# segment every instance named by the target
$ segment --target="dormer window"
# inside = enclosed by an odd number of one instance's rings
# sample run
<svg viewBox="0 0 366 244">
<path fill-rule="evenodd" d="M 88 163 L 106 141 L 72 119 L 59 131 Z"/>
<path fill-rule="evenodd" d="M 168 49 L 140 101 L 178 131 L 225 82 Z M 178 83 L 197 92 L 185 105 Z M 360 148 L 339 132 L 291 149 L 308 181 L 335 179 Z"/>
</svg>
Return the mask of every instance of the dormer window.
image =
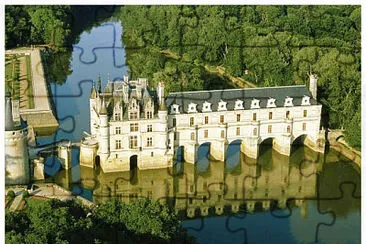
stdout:
<svg viewBox="0 0 366 244">
<path fill-rule="evenodd" d="M 251 109 L 253 109 L 260 108 L 259 103 L 261 102 L 259 100 L 254 98 L 251 103 Z"/>
<path fill-rule="evenodd" d="M 310 105 L 310 97 L 309 96 L 305 96 L 302 98 L 302 102 L 301 105 Z"/>
<path fill-rule="evenodd" d="M 228 109 L 226 107 L 227 103 L 228 102 L 224 102 L 222 99 L 218 104 L 218 111 L 224 111 Z"/>
<path fill-rule="evenodd" d="M 294 98 L 288 97 L 287 98 L 286 96 L 284 105 L 285 107 L 292 106 L 293 106 L 293 101 L 292 103 L 293 99 Z"/>
<path fill-rule="evenodd" d="M 244 109 L 243 102 L 242 100 L 237 100 L 235 103 L 234 111 L 235 110 L 239 110 Z"/>
<path fill-rule="evenodd" d="M 188 113 L 193 113 L 197 112 L 197 108 L 196 110 L 197 107 L 197 104 L 191 103 L 188 105 Z"/>
<path fill-rule="evenodd" d="M 174 103 L 171 107 L 171 114 L 179 114 L 180 113 L 179 110 L 179 105 L 175 104 Z"/>
<path fill-rule="evenodd" d="M 269 98 L 267 101 L 267 108 L 271 108 L 276 107 L 275 100 L 274 98 Z"/>
<path fill-rule="evenodd" d="M 208 103 L 206 100 L 203 104 L 202 108 L 202 112 L 211 112 L 212 111 L 211 108 L 211 103 Z"/>
</svg>

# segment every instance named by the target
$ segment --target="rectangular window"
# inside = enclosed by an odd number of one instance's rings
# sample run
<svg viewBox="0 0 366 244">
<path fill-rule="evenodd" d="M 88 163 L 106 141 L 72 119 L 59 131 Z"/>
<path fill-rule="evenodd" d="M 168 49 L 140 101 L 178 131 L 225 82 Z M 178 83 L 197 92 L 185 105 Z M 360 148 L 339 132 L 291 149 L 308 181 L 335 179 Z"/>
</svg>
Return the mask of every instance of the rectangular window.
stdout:
<svg viewBox="0 0 366 244">
<path fill-rule="evenodd" d="M 191 140 L 195 140 L 195 133 L 193 131 L 191 134 Z"/>
<path fill-rule="evenodd" d="M 268 133 L 272 133 L 272 125 L 268 125 Z"/>
<path fill-rule="evenodd" d="M 151 119 L 152 117 L 152 111 L 148 111 L 146 115 L 147 115 L 147 119 Z"/>
<path fill-rule="evenodd" d="M 147 140 L 146 145 L 147 147 L 151 147 L 152 145 L 152 137 L 148 137 Z"/>
<path fill-rule="evenodd" d="M 303 113 L 303 117 L 307 117 L 307 110 L 304 110 Z"/>
<path fill-rule="evenodd" d="M 121 149 L 121 140 L 116 140 L 115 143 L 115 148 L 117 149 Z"/>
<path fill-rule="evenodd" d="M 220 115 L 220 123 L 224 123 L 224 115 Z"/>
<path fill-rule="evenodd" d="M 208 116 L 205 116 L 204 120 L 204 124 L 208 124 Z"/>
<path fill-rule="evenodd" d="M 253 121 L 256 121 L 257 119 L 256 113 L 253 113 Z"/>
<path fill-rule="evenodd" d="M 239 114 L 237 114 L 236 118 L 237 116 L 237 122 L 240 122 L 241 118 L 241 115 Z"/>
<path fill-rule="evenodd" d="M 115 113 L 114 118 L 116 121 L 120 121 L 121 119 L 121 114 L 119 113 Z"/>
<path fill-rule="evenodd" d="M 257 128 L 254 128 L 253 131 L 253 135 L 256 136 L 257 136 Z"/>
<path fill-rule="evenodd" d="M 178 136 L 178 132 L 174 132 L 174 140 L 177 140 Z"/>
<path fill-rule="evenodd" d="M 223 130 L 221 130 L 221 138 L 225 138 L 225 131 Z"/>
<path fill-rule="evenodd" d="M 130 126 L 130 132 L 137 132 L 138 130 L 138 123 L 131 123 Z"/>
<path fill-rule="evenodd" d="M 191 127 L 194 126 L 194 117 L 191 117 L 190 120 L 190 125 Z"/>
<path fill-rule="evenodd" d="M 130 120 L 134 120 L 138 119 L 137 112 L 130 112 Z"/>
<path fill-rule="evenodd" d="M 173 118 L 173 127 L 177 126 L 176 125 L 176 118 Z"/>
<path fill-rule="evenodd" d="M 152 132 L 152 125 L 147 125 L 147 132 Z"/>
<path fill-rule="evenodd" d="M 240 134 L 240 127 L 237 127 L 236 130 L 236 135 L 239 136 Z"/>
<path fill-rule="evenodd" d="M 208 138 L 208 130 L 204 130 L 204 138 Z"/>
<path fill-rule="evenodd" d="M 302 130 L 304 130 L 305 132 L 306 128 L 306 123 L 303 123 L 302 126 Z"/>
<path fill-rule="evenodd" d="M 130 138 L 129 145 L 130 149 L 134 149 L 137 148 L 137 136 L 130 136 Z"/>
<path fill-rule="evenodd" d="M 121 134 L 121 127 L 116 127 L 115 130 L 115 134 Z"/>
<path fill-rule="evenodd" d="M 290 133 L 291 131 L 291 127 L 289 126 L 287 126 L 287 133 Z"/>
<path fill-rule="evenodd" d="M 290 119 L 290 111 L 286 111 L 286 118 L 289 119 Z"/>
<path fill-rule="evenodd" d="M 273 119 L 272 118 L 272 112 L 269 112 L 269 120 Z"/>
</svg>

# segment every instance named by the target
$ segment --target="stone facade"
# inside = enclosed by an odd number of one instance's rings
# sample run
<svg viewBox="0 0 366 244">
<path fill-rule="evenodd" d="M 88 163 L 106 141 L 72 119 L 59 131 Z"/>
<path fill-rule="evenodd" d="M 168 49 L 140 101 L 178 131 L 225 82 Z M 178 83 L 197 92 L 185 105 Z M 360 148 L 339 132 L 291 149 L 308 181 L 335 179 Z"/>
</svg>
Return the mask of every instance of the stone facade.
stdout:
<svg viewBox="0 0 366 244">
<path fill-rule="evenodd" d="M 252 158 L 258 158 L 260 144 L 271 139 L 274 150 L 284 155 L 291 155 L 291 146 L 298 138 L 302 139 L 304 144 L 320 152 L 324 152 L 324 146 L 321 142 L 324 138 L 324 133 L 320 132 L 321 106 L 314 98 L 316 91 L 316 77 L 311 75 L 312 90 L 310 91 L 304 86 L 295 86 L 243 89 L 218 90 L 172 93 L 165 97 L 164 92 L 164 83 L 159 83 L 156 92 L 149 87 L 146 79 L 139 79 L 131 82 L 126 76 L 123 81 L 109 82 L 102 93 L 99 79 L 96 87 L 93 86 L 90 98 L 90 108 L 91 134 L 82 140 L 80 164 L 93 168 L 99 162 L 104 172 L 121 171 L 130 170 L 132 161 L 137 161 L 138 168 L 143 169 L 159 168 L 172 166 L 174 152 L 178 147 L 182 148 L 184 160 L 189 163 L 195 163 L 199 146 L 203 144 L 210 144 L 210 155 L 214 160 L 225 161 L 227 148 L 232 143 L 240 143 L 242 152 Z"/>
</svg>

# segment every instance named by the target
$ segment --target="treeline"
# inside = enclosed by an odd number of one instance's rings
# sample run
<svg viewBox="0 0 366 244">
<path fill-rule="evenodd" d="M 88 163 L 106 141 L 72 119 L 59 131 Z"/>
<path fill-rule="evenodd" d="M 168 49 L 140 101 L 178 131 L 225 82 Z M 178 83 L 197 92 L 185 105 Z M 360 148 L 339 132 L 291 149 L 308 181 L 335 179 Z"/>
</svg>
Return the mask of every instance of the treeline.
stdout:
<svg viewBox="0 0 366 244">
<path fill-rule="evenodd" d="M 148 77 L 153 84 L 159 81 L 165 81 L 168 91 L 211 89 L 228 87 L 231 83 L 210 71 L 209 67 L 219 67 L 224 69 L 227 75 L 241 78 L 258 86 L 271 86 L 307 84 L 310 72 L 319 76 L 318 98 L 324 106 L 324 111 L 328 115 L 324 125 L 330 128 L 345 128 L 347 141 L 354 147 L 360 149 L 361 141 L 361 6 L 332 6 L 123 6 L 116 15 L 122 22 L 124 30 L 123 35 L 123 42 L 126 48 L 128 67 L 132 76 Z"/>
<path fill-rule="evenodd" d="M 37 201 L 29 201 L 27 209 L 20 212 L 6 212 L 5 217 L 5 239 L 6 243 L 194 243 L 194 239 L 188 236 L 185 230 L 181 228 L 180 223 L 171 209 L 155 201 L 143 199 L 131 204 L 126 204 L 112 200 L 102 204 L 92 210 L 74 201 L 63 202 L 55 199 L 49 201 L 35 200 Z"/>
</svg>

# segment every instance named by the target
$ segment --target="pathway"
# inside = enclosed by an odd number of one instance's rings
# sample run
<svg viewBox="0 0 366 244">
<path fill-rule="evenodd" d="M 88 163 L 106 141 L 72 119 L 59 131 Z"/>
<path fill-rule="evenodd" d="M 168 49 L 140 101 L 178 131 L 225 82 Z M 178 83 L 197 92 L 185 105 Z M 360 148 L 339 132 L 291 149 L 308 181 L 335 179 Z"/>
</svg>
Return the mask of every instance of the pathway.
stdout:
<svg viewBox="0 0 366 244">
<path fill-rule="evenodd" d="M 18 194 L 20 195 L 17 195 L 13 201 L 11 207 L 10 205 L 9 211 L 13 212 L 17 210 L 17 209 L 20 205 L 20 204 L 23 199 L 23 195 L 22 194 Z"/>
</svg>

